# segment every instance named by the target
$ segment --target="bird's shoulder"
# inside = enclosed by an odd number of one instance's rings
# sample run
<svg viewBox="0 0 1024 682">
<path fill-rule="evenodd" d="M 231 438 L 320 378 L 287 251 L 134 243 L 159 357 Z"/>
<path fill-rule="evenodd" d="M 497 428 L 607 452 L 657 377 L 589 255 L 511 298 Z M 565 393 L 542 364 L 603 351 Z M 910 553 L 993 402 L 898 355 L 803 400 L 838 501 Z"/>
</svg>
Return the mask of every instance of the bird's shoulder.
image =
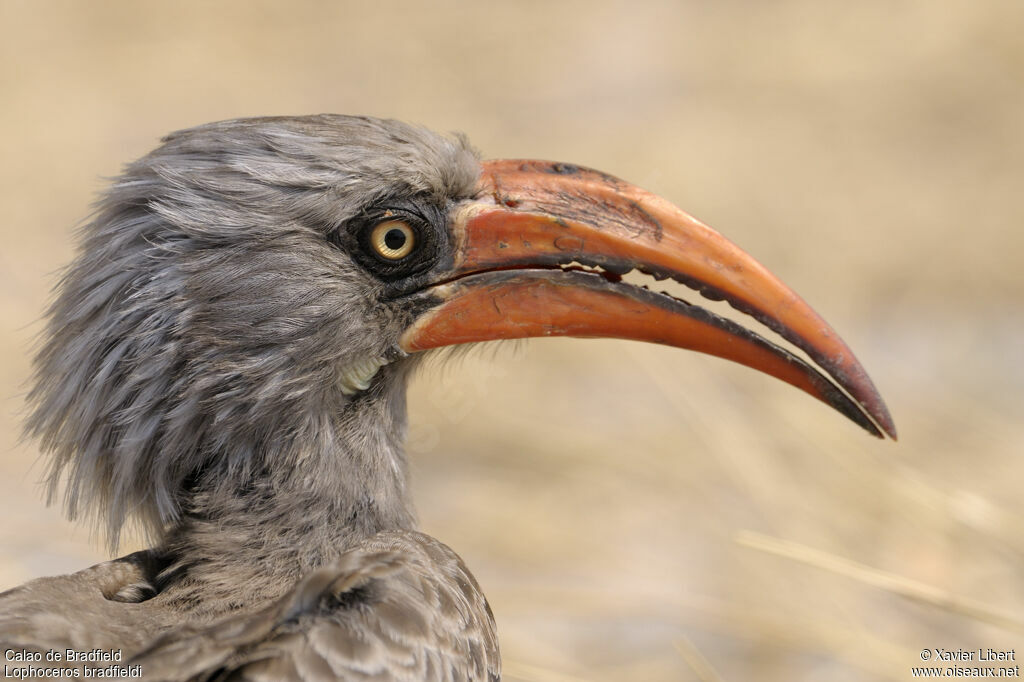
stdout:
<svg viewBox="0 0 1024 682">
<path fill-rule="evenodd" d="M 408 530 L 375 534 L 300 580 L 288 593 L 257 611 L 232 613 L 212 624 L 183 626 L 165 632 L 132 660 L 149 679 L 344 680 L 469 680 L 487 682 L 500 679 L 500 663 L 494 617 L 478 585 L 459 557 L 446 545 L 424 534 Z"/>
<path fill-rule="evenodd" d="M 71 574 L 35 579 L 0 594 L 0 641 L 4 646 L 39 651 L 67 648 L 79 650 L 129 646 L 133 642 L 141 643 L 154 628 L 147 627 L 147 613 L 138 606 L 155 593 L 154 583 L 161 561 L 152 551 L 141 551 L 120 558 L 104 562 Z"/>
</svg>

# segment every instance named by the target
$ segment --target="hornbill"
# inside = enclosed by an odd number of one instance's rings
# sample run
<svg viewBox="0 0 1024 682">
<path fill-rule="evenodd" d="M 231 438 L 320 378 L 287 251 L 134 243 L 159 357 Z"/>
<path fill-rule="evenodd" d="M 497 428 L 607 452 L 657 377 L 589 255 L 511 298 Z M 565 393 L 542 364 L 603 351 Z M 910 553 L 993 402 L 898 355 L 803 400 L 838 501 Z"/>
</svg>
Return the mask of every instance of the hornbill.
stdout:
<svg viewBox="0 0 1024 682">
<path fill-rule="evenodd" d="M 417 531 L 403 450 L 406 382 L 426 350 L 487 340 L 545 336 L 610 337 L 673 345 L 731 359 L 788 382 L 831 406 L 876 436 L 896 436 L 893 421 L 871 381 L 844 342 L 804 301 L 738 247 L 665 200 L 609 175 L 571 164 L 526 160 L 482 161 L 462 136 L 446 137 L 394 120 L 324 115 L 230 120 L 174 133 L 115 180 L 81 231 L 78 255 L 61 277 L 36 362 L 27 429 L 48 456 L 50 494 L 62 489 L 69 516 L 92 515 L 115 542 L 126 523 L 137 523 L 151 537 L 153 547 L 67 576 L 42 578 L 0 594 L 0 648 L 24 653 L 26 661 L 44 650 L 113 651 L 147 679 L 498 680 L 501 668 L 493 616 L 474 578 L 451 548 Z M 677 281 L 752 316 L 795 346 L 794 353 L 696 305 L 622 279 L 630 271 Z"/>
</svg>

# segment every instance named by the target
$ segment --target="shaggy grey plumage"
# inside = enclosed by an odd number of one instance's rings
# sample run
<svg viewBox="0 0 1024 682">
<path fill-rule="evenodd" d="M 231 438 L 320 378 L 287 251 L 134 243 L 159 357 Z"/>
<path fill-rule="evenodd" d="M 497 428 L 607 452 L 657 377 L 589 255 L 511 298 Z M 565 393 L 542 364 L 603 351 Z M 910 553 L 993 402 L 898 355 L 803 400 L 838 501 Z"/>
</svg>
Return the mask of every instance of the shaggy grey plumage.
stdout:
<svg viewBox="0 0 1024 682">
<path fill-rule="evenodd" d="M 229 121 L 174 133 L 155 151 L 125 169 L 82 230 L 79 254 L 61 280 L 36 365 L 28 429 L 49 456 L 51 496 L 63 486 L 67 512 L 101 519 L 113 543 L 126 523 L 137 521 L 153 541 L 154 549 L 63 578 L 43 579 L 0 595 L 0 642 L 16 647 L 116 647 L 151 664 L 158 679 L 200 679 L 239 667 L 254 678 L 277 679 L 275 669 L 323 677 L 328 669 L 355 679 L 448 679 L 453 670 L 471 679 L 497 678 L 499 669 L 493 620 L 471 576 L 452 551 L 415 531 L 402 444 L 405 428 L 405 382 L 413 360 L 394 350 L 411 314 L 384 296 L 383 286 L 326 237 L 386 196 L 417 195 L 442 207 L 473 194 L 479 168 L 476 155 L 461 138 L 450 139 L 395 121 L 326 115 Z M 376 359 L 387 360 L 368 389 L 351 396 L 345 389 L 346 371 Z M 440 647 L 427 647 L 428 618 L 446 619 L 458 637 Z"/>
</svg>

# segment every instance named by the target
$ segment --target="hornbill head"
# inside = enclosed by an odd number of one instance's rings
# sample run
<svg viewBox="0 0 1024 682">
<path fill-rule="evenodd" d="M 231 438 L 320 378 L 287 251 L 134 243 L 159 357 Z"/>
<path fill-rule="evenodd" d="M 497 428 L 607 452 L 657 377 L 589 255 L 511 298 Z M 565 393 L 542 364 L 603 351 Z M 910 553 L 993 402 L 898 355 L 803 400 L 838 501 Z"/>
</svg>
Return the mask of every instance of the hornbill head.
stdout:
<svg viewBox="0 0 1024 682">
<path fill-rule="evenodd" d="M 845 343 L 804 301 L 737 246 L 663 199 L 603 173 L 568 164 L 521 160 L 481 161 L 462 138 L 450 139 L 395 121 L 327 115 L 226 121 L 173 134 L 155 151 L 126 168 L 85 226 L 79 256 L 66 273 L 50 313 L 49 335 L 37 359 L 31 428 L 53 455 L 53 480 L 67 469 L 71 513 L 82 500 L 99 503 L 113 531 L 132 513 L 158 529 L 177 516 L 189 488 L 205 477 L 229 478 L 274 464 L 275 443 L 324 438 L 320 420 L 346 415 L 367 398 L 401 391 L 406 371 L 423 350 L 478 341 L 541 336 L 610 337 L 654 342 L 716 355 L 773 375 L 825 402 L 876 436 L 896 436 L 892 419 L 867 375 Z M 723 300 L 777 332 L 821 368 L 727 319 L 667 294 L 626 283 L 621 277 L 632 270 L 687 285 L 709 299 Z"/>
</svg>

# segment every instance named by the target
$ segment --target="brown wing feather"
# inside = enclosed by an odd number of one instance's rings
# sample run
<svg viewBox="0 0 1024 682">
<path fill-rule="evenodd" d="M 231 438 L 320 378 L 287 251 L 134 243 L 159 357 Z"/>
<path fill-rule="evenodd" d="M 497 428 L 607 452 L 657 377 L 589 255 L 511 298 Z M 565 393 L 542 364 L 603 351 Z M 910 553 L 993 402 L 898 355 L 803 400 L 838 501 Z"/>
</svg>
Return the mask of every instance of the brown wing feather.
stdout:
<svg viewBox="0 0 1024 682">
<path fill-rule="evenodd" d="M 387 532 L 376 535 L 300 581 L 288 594 L 258 612 L 236 613 L 206 627 L 185 626 L 168 631 L 130 661 L 141 666 L 146 679 L 183 680 L 267 680 L 492 681 L 500 679 L 500 663 L 494 619 L 481 590 L 458 556 L 442 543 L 418 532 Z"/>
</svg>

